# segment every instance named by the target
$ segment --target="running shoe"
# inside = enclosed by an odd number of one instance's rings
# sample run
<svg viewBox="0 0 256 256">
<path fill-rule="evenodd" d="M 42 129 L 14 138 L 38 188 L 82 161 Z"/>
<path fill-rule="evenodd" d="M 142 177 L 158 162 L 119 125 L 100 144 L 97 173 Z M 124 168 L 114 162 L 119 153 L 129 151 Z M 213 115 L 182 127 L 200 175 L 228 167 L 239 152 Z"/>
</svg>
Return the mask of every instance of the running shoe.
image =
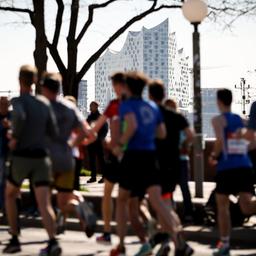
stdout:
<svg viewBox="0 0 256 256">
<path fill-rule="evenodd" d="M 147 242 L 143 244 L 140 249 L 139 252 L 134 255 L 136 256 L 147 256 L 152 254 L 152 245 L 151 247 L 150 243 Z"/>
<path fill-rule="evenodd" d="M 122 247 L 119 246 L 111 250 L 110 255 L 111 256 L 125 256 L 126 254 L 125 249 L 126 248 Z"/>
<path fill-rule="evenodd" d="M 103 184 L 104 182 L 104 178 L 102 177 L 98 182 L 98 184 Z"/>
<path fill-rule="evenodd" d="M 176 249 L 175 252 L 175 256 L 189 256 L 193 255 L 194 251 L 190 246 L 186 243 L 183 249 Z"/>
<path fill-rule="evenodd" d="M 47 247 L 41 250 L 39 254 L 39 256 L 60 256 L 62 252 L 62 250 L 58 243 L 59 242 L 55 242 L 53 243 L 48 243 Z"/>
<path fill-rule="evenodd" d="M 216 249 L 213 253 L 213 256 L 229 256 L 230 254 L 230 248 L 229 246 L 225 246 L 223 242 L 219 241 L 217 244 Z"/>
<path fill-rule="evenodd" d="M 3 253 L 10 254 L 16 253 L 21 251 L 21 248 L 19 240 L 16 238 L 11 238 L 9 241 L 9 242 L 3 250 Z"/>
<path fill-rule="evenodd" d="M 83 202 L 81 202 L 78 206 L 78 210 L 80 215 L 84 220 L 86 225 L 85 230 L 85 232 L 88 238 L 92 237 L 93 236 L 95 232 L 97 219 L 95 214 L 94 214 L 92 205 L 90 205 L 85 201 Z"/>
<path fill-rule="evenodd" d="M 159 250 L 157 251 L 156 256 L 168 256 L 171 250 L 169 243 L 169 241 L 166 241 L 162 243 Z"/>
<path fill-rule="evenodd" d="M 96 240 L 97 243 L 106 244 L 111 244 L 111 235 L 109 234 L 104 234 L 102 235 L 97 237 Z"/>
<path fill-rule="evenodd" d="M 91 177 L 87 182 L 88 184 L 93 183 L 94 183 L 98 180 L 94 177 Z"/>
</svg>

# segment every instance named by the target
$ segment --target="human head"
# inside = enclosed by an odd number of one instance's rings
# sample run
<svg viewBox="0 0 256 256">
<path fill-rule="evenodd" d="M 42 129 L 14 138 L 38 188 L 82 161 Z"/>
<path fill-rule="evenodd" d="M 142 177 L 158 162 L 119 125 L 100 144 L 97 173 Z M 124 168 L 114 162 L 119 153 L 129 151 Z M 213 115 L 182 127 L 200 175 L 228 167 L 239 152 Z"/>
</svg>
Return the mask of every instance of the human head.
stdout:
<svg viewBox="0 0 256 256">
<path fill-rule="evenodd" d="M 9 101 L 7 97 L 0 97 L 0 114 L 3 114 L 4 115 L 8 113 L 9 103 Z"/>
<path fill-rule="evenodd" d="M 90 110 L 93 114 L 94 113 L 98 112 L 98 109 L 99 105 L 96 101 L 92 101 L 90 104 Z"/>
<path fill-rule="evenodd" d="M 229 111 L 231 109 L 232 99 L 232 94 L 231 90 L 227 89 L 219 89 L 217 92 L 217 104 L 220 111 L 221 112 Z"/>
<path fill-rule="evenodd" d="M 42 94 L 49 99 L 52 100 L 56 99 L 57 95 L 58 95 L 62 80 L 62 78 L 60 74 L 58 73 L 53 73 L 45 72 L 42 77 L 41 84 Z"/>
<path fill-rule="evenodd" d="M 113 89 L 115 92 L 118 98 L 121 98 L 123 93 L 123 88 L 126 82 L 125 79 L 126 81 L 125 77 L 125 73 L 121 72 L 117 72 L 113 74 L 110 77 L 110 79 L 112 83 Z"/>
<path fill-rule="evenodd" d="M 126 83 L 125 88 L 124 86 L 126 96 L 131 97 L 131 96 L 140 97 L 142 96 L 142 93 L 144 88 L 148 82 L 148 77 L 142 73 L 137 71 L 133 71 L 126 73 Z"/>
<path fill-rule="evenodd" d="M 32 88 L 32 85 L 37 82 L 37 71 L 36 67 L 35 67 L 31 65 L 24 65 L 22 66 L 21 67 L 19 73 L 20 91 L 21 95 L 23 93 L 27 93 L 31 92 Z"/>
<path fill-rule="evenodd" d="M 171 110 L 176 112 L 177 110 L 177 104 L 175 100 L 173 99 L 167 99 L 164 104 L 166 108 L 167 108 Z"/>
<path fill-rule="evenodd" d="M 164 83 L 160 80 L 154 80 L 149 83 L 149 98 L 159 104 L 162 102 L 165 96 L 164 87 Z"/>
</svg>

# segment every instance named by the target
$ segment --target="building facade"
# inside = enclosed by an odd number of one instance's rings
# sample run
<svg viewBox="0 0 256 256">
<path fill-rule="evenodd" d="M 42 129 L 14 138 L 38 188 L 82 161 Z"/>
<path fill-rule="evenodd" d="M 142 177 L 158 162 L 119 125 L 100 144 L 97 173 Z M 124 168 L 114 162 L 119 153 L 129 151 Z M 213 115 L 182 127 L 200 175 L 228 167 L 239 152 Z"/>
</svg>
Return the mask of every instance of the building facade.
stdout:
<svg viewBox="0 0 256 256">
<path fill-rule="evenodd" d="M 153 79 L 162 79 L 166 87 L 167 97 L 171 97 L 176 99 L 180 107 L 188 109 L 190 96 L 190 85 L 191 79 L 189 78 L 191 74 L 189 71 L 188 57 L 185 56 L 183 49 L 178 50 L 175 33 L 169 34 L 169 23 L 168 19 L 156 26 L 150 29 L 143 27 L 141 31 L 137 32 L 129 32 L 123 47 L 119 52 L 114 52 L 108 49 L 105 53 L 95 64 L 95 99 L 100 105 L 101 109 L 104 109 L 108 103 L 114 96 L 109 77 L 112 73 L 119 71 L 130 71 L 137 70 L 143 72 Z"/>
<path fill-rule="evenodd" d="M 212 122 L 211 121 L 213 117 L 219 114 L 219 111 L 217 107 L 216 97 L 216 93 L 218 89 L 219 88 L 203 88 L 201 89 L 202 97 L 202 115 L 203 129 L 203 133 L 205 138 L 214 138 L 215 136 L 212 126 Z"/>
<path fill-rule="evenodd" d="M 81 80 L 81 82 L 79 84 L 78 96 L 77 100 L 77 104 L 79 109 L 85 117 L 88 113 L 87 109 L 88 111 L 87 101 L 88 103 L 88 85 L 87 80 Z"/>
</svg>

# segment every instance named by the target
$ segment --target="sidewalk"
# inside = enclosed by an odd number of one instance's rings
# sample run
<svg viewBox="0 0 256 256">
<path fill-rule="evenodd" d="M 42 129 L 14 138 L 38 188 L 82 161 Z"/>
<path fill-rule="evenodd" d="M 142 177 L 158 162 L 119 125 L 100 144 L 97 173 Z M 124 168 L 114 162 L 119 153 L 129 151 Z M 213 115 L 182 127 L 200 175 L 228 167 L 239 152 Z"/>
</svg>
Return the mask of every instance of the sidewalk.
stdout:
<svg viewBox="0 0 256 256">
<path fill-rule="evenodd" d="M 82 188 L 87 190 L 87 192 L 82 192 L 85 198 L 90 201 L 93 202 L 95 211 L 99 219 L 98 223 L 97 232 L 102 232 L 103 228 L 103 222 L 101 219 L 101 199 L 103 195 L 103 184 L 94 183 L 90 184 L 86 184 L 87 178 L 82 177 L 81 182 Z M 247 244 L 251 246 L 256 244 L 256 218 L 252 217 L 248 223 L 247 223 L 245 228 L 237 228 L 233 229 L 232 236 L 232 242 L 235 244 Z M 192 241 L 198 241 L 202 242 L 217 241 L 218 237 L 218 233 L 216 228 L 212 228 L 201 225 L 195 226 L 189 226 L 185 227 L 185 234 L 188 239 Z M 215 186 L 215 183 L 204 183 L 204 198 L 195 198 L 195 185 L 194 181 L 189 183 L 192 196 L 193 203 L 196 209 L 198 214 L 202 213 L 203 207 Z M 21 225 L 24 227 L 42 227 L 40 218 L 35 218 L 27 217 L 21 214 Z M 67 222 L 67 226 L 68 230 L 79 231 L 80 227 L 78 221 L 70 217 Z M 28 190 L 22 190 L 23 206 L 26 209 L 30 204 L 30 199 Z M 182 200 L 182 196 L 181 192 L 178 187 L 174 195 L 178 210 L 181 206 Z M 113 201 L 115 205 L 115 199 L 117 195 L 117 187 L 115 187 L 113 194 Z M 7 224 L 0 215 L 0 225 Z M 115 230 L 116 224 L 113 220 L 112 225 L 113 232 Z M 129 234 L 132 235 L 133 233 L 131 229 L 129 229 Z"/>
</svg>

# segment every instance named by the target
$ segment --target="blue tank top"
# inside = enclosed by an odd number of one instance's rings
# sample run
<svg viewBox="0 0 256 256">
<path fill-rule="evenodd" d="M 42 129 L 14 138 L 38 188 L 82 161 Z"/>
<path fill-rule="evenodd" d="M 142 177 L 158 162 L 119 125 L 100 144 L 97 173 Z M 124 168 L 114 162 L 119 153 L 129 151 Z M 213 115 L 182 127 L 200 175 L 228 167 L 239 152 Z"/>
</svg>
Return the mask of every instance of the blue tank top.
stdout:
<svg viewBox="0 0 256 256">
<path fill-rule="evenodd" d="M 217 171 L 223 171 L 232 169 L 243 168 L 251 168 L 252 164 L 248 155 L 247 150 L 247 145 L 248 145 L 246 141 L 242 139 L 236 139 L 235 134 L 237 130 L 244 128 L 243 122 L 240 116 L 232 113 L 224 113 L 223 116 L 225 117 L 227 125 L 224 128 L 224 147 L 221 153 L 218 163 L 217 167 Z"/>
</svg>

